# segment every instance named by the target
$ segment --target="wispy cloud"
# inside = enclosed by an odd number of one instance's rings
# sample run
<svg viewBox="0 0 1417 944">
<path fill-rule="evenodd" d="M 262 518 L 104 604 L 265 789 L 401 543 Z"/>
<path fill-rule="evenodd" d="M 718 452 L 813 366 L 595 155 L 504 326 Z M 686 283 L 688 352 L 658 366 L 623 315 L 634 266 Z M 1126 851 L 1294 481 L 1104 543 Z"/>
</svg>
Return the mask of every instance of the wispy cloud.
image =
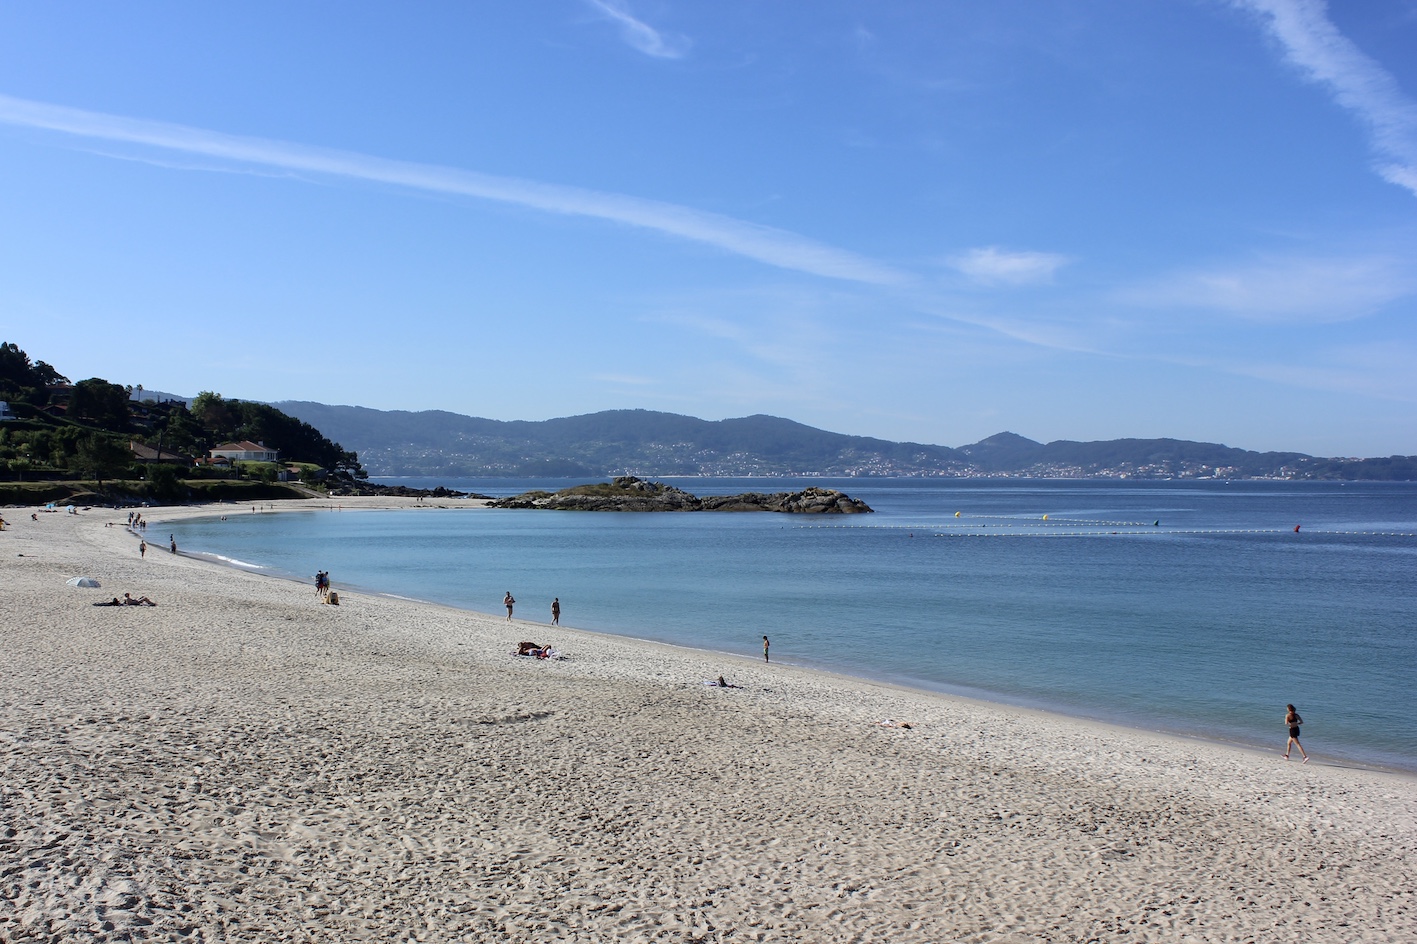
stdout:
<svg viewBox="0 0 1417 944">
<path fill-rule="evenodd" d="M 655 29 L 633 15 L 624 0 L 584 0 L 587 4 L 618 25 L 623 39 L 628 45 L 645 54 L 657 58 L 675 59 L 682 58 L 688 51 L 690 43 L 686 37 L 669 35 Z"/>
<path fill-rule="evenodd" d="M 1335 323 L 1367 316 L 1380 307 L 1417 290 L 1417 273 L 1408 262 L 1385 256 L 1341 258 L 1296 257 L 1264 259 L 1245 265 L 1181 273 L 1119 291 L 1115 299 L 1129 305 L 1198 309 L 1220 312 L 1259 322 Z"/>
<path fill-rule="evenodd" d="M 893 316 L 881 311 L 881 292 L 863 292 L 816 284 L 695 289 L 692 293 L 663 298 L 641 317 L 646 323 L 682 334 L 685 345 L 707 364 L 719 357 L 753 370 L 775 372 L 780 378 L 822 375 L 840 350 L 854 351 L 857 344 L 848 338 L 862 339 L 882 333 L 889 335 L 885 322 Z"/>
<path fill-rule="evenodd" d="M 1069 261 L 1065 256 L 1052 253 L 1025 251 L 1007 251 L 995 246 L 972 249 L 946 260 L 948 265 L 978 283 L 990 285 L 1002 284 L 1017 285 L 1050 281 L 1058 269 Z"/>
<path fill-rule="evenodd" d="M 674 204 L 625 195 L 502 176 L 437 165 L 408 162 L 263 138 L 232 135 L 200 128 L 94 112 L 0 95 L 0 123 L 61 133 L 87 139 L 141 146 L 247 165 L 401 186 L 430 192 L 484 199 L 560 214 L 591 217 L 647 229 L 705 244 L 770 265 L 835 279 L 880 284 L 905 282 L 903 273 L 854 253 L 819 243 L 798 234 Z"/>
<path fill-rule="evenodd" d="M 1383 178 L 1417 195 L 1417 105 L 1405 96 L 1394 77 L 1347 38 L 1330 22 L 1324 0 L 1232 0 L 1235 6 L 1258 14 L 1271 34 L 1283 46 L 1288 57 L 1310 80 L 1328 87 L 1339 104 L 1355 113 L 1370 128 L 1373 148 L 1378 158 L 1377 171 Z"/>
<path fill-rule="evenodd" d="M 1189 366 L 1198 366 L 1297 388 L 1363 396 L 1375 399 L 1406 403 L 1417 402 L 1417 385 L 1413 381 L 1412 363 L 1417 351 L 1412 344 L 1387 342 L 1382 344 L 1351 345 L 1328 349 L 1309 356 L 1296 363 L 1232 359 L 1189 361 L 1179 359 L 1173 362 Z"/>
</svg>

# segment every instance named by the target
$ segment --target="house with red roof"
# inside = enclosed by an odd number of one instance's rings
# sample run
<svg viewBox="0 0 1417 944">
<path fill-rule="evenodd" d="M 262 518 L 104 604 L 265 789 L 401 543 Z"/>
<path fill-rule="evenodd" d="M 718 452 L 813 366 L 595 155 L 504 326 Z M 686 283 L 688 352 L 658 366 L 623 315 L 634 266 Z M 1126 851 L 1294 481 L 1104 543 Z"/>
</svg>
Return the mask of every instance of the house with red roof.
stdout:
<svg viewBox="0 0 1417 944">
<path fill-rule="evenodd" d="M 254 461 L 259 462 L 277 462 L 279 457 L 279 451 L 267 447 L 262 443 L 254 443 L 250 441 L 240 441 L 242 442 L 224 444 L 210 450 L 209 454 L 213 459 L 225 458 L 232 462 Z"/>
</svg>

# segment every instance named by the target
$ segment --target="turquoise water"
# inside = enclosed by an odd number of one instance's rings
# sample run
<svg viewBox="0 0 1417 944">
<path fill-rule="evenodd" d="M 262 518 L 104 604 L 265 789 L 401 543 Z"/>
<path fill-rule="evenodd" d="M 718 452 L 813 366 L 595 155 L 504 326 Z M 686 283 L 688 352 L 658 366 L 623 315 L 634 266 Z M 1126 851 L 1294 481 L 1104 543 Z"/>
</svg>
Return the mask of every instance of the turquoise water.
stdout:
<svg viewBox="0 0 1417 944">
<path fill-rule="evenodd" d="M 233 507 L 225 521 L 204 518 L 171 526 L 183 551 L 215 553 L 276 574 L 309 578 L 318 569 L 331 570 L 334 587 L 359 587 L 499 614 L 503 592 L 514 593 L 518 617 L 546 621 L 552 596 L 560 596 L 565 625 L 750 655 L 760 652 L 762 634 L 771 635 L 774 660 L 1147 727 L 1280 750 L 1284 704 L 1293 701 L 1305 717 L 1304 745 L 1320 757 L 1417 770 L 1417 736 L 1406 717 L 1417 676 L 1417 484 L 1395 483 L 1161 482 L 670 479 L 698 495 L 777 490 L 820 484 L 841 488 L 877 508 L 875 515 L 825 518 L 762 514 L 603 514 L 497 510 L 327 511 L 264 515 Z M 481 480 L 440 483 L 498 495 L 571 483 Z"/>
</svg>

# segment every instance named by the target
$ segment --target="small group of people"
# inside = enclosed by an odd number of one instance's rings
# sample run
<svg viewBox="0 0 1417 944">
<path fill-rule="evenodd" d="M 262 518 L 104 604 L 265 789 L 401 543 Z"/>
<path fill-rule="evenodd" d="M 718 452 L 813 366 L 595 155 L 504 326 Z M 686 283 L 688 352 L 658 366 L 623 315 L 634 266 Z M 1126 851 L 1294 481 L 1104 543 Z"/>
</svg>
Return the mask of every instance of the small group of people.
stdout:
<svg viewBox="0 0 1417 944">
<path fill-rule="evenodd" d="M 329 574 L 325 571 L 319 571 L 315 576 L 315 587 L 317 595 L 328 601 L 330 590 Z"/>
<path fill-rule="evenodd" d="M 99 602 L 92 604 L 96 606 L 157 606 L 156 602 L 145 595 L 138 598 L 133 598 L 129 593 L 125 592 L 121 601 L 116 596 L 109 601 L 103 602 Z"/>
<path fill-rule="evenodd" d="M 550 607 L 551 613 L 551 625 L 559 625 L 559 620 L 561 613 L 561 606 L 559 602 L 559 596 L 553 599 Z M 516 601 L 509 590 L 504 595 L 503 605 L 506 609 L 507 615 L 507 620 L 511 620 L 513 617 L 514 608 Z"/>
<path fill-rule="evenodd" d="M 169 535 L 169 549 L 172 554 L 177 554 L 177 546 L 175 540 L 175 535 Z M 140 539 L 139 549 L 140 557 L 145 558 L 146 552 L 148 548 L 145 539 Z"/>
</svg>

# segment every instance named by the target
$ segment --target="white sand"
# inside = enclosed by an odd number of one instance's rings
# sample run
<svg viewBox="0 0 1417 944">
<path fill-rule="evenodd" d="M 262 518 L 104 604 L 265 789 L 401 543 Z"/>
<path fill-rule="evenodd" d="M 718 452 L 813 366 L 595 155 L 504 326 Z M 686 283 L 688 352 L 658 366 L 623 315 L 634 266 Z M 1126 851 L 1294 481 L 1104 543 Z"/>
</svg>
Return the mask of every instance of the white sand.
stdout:
<svg viewBox="0 0 1417 944">
<path fill-rule="evenodd" d="M 39 517 L 6 508 L 0 552 L 0 941 L 411 941 L 1330 942 L 1417 941 L 1417 780 L 1324 764 L 1319 743 L 1308 766 L 1264 754 L 919 693 L 741 659 L 342 591 L 340 607 L 319 605 L 312 586 L 264 578 L 170 554 L 155 541 L 144 561 L 114 511 Z M 553 643 L 567 658 L 545 663 L 508 654 L 520 639 Z M 127 591 L 159 600 L 157 608 L 94 608 L 90 603 Z M 100 578 L 102 591 L 65 586 L 77 573 Z M 722 672 L 743 690 L 704 687 Z M 876 726 L 885 717 L 912 721 L 911 730 Z"/>
</svg>

